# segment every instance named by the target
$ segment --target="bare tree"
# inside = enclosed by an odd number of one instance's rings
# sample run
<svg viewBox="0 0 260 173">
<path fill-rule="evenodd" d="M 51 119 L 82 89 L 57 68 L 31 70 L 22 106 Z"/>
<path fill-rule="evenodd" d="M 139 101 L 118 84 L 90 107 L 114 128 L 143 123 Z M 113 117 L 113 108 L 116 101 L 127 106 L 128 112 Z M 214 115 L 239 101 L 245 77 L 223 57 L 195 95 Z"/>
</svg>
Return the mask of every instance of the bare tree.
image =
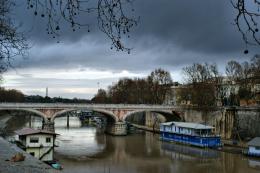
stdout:
<svg viewBox="0 0 260 173">
<path fill-rule="evenodd" d="M 256 78 L 260 79 L 260 55 L 255 55 L 251 60 L 251 68 L 253 76 L 258 77 Z"/>
<path fill-rule="evenodd" d="M 26 43 L 26 39 L 24 37 L 22 33 L 18 32 L 18 28 L 19 27 L 15 26 L 14 22 L 10 16 L 11 10 L 12 12 L 12 8 L 15 4 L 11 1 L 7 0 L 0 0 L 0 74 L 4 72 L 10 64 L 10 60 L 19 55 L 24 56 L 26 55 L 26 51 L 28 47 Z"/>
<path fill-rule="evenodd" d="M 93 98 L 92 101 L 95 103 L 107 103 L 108 101 L 108 97 L 106 92 L 107 91 L 103 89 L 99 89 L 97 93 Z"/>
<path fill-rule="evenodd" d="M 72 30 L 74 31 L 81 27 L 86 27 L 89 33 L 91 28 L 88 22 L 90 21 L 81 21 L 82 17 L 85 19 L 93 15 L 97 15 L 97 20 L 99 29 L 107 35 L 112 42 L 111 49 L 114 47 L 118 50 L 130 52 L 131 49 L 123 44 L 123 39 L 129 38 L 131 29 L 138 24 L 138 20 L 133 16 L 134 9 L 132 4 L 134 0 L 98 0 L 94 1 L 86 0 L 27 0 L 28 8 L 32 10 L 35 15 L 39 15 L 43 18 L 47 18 L 47 26 L 46 30 L 48 34 L 55 38 L 60 35 L 60 31 L 63 29 L 60 25 L 62 19 L 70 23 Z"/>
<path fill-rule="evenodd" d="M 3 89 L 5 88 L 0 87 L 0 102 L 23 102 L 25 98 L 23 93 L 21 91 L 13 89 L 9 90 Z"/>
<path fill-rule="evenodd" d="M 219 85 L 215 83 L 218 82 L 219 74 L 216 64 L 206 64 L 208 63 L 203 64 L 195 63 L 195 64 L 183 68 L 183 72 L 187 82 L 188 82 L 188 86 L 187 84 L 188 89 L 185 89 L 184 93 L 182 93 L 182 95 L 186 100 L 188 95 L 191 98 L 189 98 L 192 102 L 192 104 L 202 107 L 214 106 L 216 103 L 216 98 L 217 94 L 216 87 L 220 86 Z"/>
<path fill-rule="evenodd" d="M 2 63 L 3 59 L 1 60 L 0 58 L 0 84 L 1 86 L 2 78 L 2 73 L 6 70 L 6 66 L 5 68 L 4 63 Z"/>
<path fill-rule="evenodd" d="M 147 82 L 148 82 L 150 86 L 151 94 L 154 100 L 154 103 L 158 104 L 162 104 L 165 100 L 167 92 L 170 90 L 173 82 L 172 81 L 171 74 L 167 71 L 160 68 L 158 68 L 151 72 L 151 73 L 147 78 Z"/>
<path fill-rule="evenodd" d="M 100 90 L 98 92 L 92 100 L 93 101 L 101 102 L 99 101 L 106 97 L 107 103 L 115 103 L 138 104 L 162 104 L 165 100 L 165 98 L 171 88 L 172 82 L 172 80 L 169 72 L 162 69 L 156 69 L 146 78 L 136 78 L 132 79 L 128 78 L 123 78 L 118 81 L 118 82 L 113 84 L 112 86 L 108 87 L 108 91 Z"/>
<path fill-rule="evenodd" d="M 226 74 L 230 81 L 236 81 L 240 78 L 241 78 L 243 70 L 241 64 L 239 62 L 232 60 L 228 62 L 226 66 Z"/>
<path fill-rule="evenodd" d="M 186 81 L 189 83 L 196 83 L 214 81 L 219 75 L 218 69 L 216 64 L 210 64 L 206 63 L 204 64 L 194 63 L 193 65 L 189 66 L 183 68 L 183 72 L 186 78 Z"/>
<path fill-rule="evenodd" d="M 237 12 L 237 14 L 234 20 L 235 24 L 242 35 L 242 37 L 246 45 L 259 45 L 260 47 L 260 39 L 259 28 L 260 12 L 259 7 L 260 9 L 260 1 L 258 0 L 230 0 L 232 5 Z M 245 50 L 244 54 L 248 54 L 248 50 Z"/>
<path fill-rule="evenodd" d="M 226 74 L 231 82 L 236 82 L 237 86 L 239 86 L 238 95 L 239 99 L 245 99 L 248 105 L 248 101 L 253 99 L 254 95 L 254 93 L 252 92 L 255 87 L 255 85 L 260 83 L 259 73 L 260 71 L 260 57 L 256 54 L 250 61 L 251 62 L 247 61 L 241 63 L 234 61 L 229 61 L 226 67 Z"/>
</svg>

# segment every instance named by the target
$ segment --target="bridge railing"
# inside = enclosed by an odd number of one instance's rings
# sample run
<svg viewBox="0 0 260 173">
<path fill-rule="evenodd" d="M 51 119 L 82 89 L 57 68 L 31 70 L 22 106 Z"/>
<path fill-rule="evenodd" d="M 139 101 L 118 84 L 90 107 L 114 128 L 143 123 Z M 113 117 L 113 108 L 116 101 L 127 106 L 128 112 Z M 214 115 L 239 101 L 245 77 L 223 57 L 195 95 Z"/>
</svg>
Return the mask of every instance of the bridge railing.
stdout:
<svg viewBox="0 0 260 173">
<path fill-rule="evenodd" d="M 94 104 L 76 103 L 78 104 L 70 103 L 13 103 L 3 102 L 1 103 L 0 104 L 0 108 L 39 108 L 37 109 L 44 108 L 59 108 L 84 109 L 101 109 L 99 108 L 106 109 L 137 109 L 154 110 L 161 109 L 176 110 L 181 109 L 179 110 L 186 109 L 200 109 L 199 107 L 195 106 L 184 106 L 168 105 L 164 104 L 160 105 L 146 104 Z M 221 106 L 217 107 L 212 107 L 212 111 L 214 109 L 229 109 L 248 110 L 259 110 L 260 106 L 231 106 L 226 107 Z"/>
<path fill-rule="evenodd" d="M 51 108 L 126 108 L 133 109 L 137 108 L 142 109 L 140 108 L 149 109 L 171 109 L 176 108 L 176 106 L 168 105 L 157 105 L 139 104 L 83 104 L 85 103 L 78 104 L 74 104 L 56 103 L 0 103 L 0 109 L 1 107 L 10 108 Z"/>
</svg>

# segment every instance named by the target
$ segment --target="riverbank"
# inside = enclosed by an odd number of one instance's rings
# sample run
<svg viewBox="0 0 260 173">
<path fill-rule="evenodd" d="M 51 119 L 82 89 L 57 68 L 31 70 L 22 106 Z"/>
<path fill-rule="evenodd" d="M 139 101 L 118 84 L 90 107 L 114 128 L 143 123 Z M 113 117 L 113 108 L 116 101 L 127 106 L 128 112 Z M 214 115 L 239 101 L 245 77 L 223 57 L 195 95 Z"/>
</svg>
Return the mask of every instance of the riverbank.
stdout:
<svg viewBox="0 0 260 173">
<path fill-rule="evenodd" d="M 51 168 L 51 167 L 37 159 L 30 155 L 25 152 L 19 148 L 15 145 L 8 142 L 1 137 L 0 138 L 0 172 L 3 173 L 51 173 L 55 173 L 56 171 Z M 16 162 L 11 161 L 11 159 L 16 153 L 21 153 L 25 156 L 25 160 L 24 161 Z"/>
<path fill-rule="evenodd" d="M 243 151 L 247 148 L 247 144 L 243 142 L 238 142 L 234 144 L 232 140 L 227 140 L 221 139 L 222 143 L 223 143 L 223 147 L 215 149 L 216 150 L 223 152 L 226 152 L 236 154 L 243 154 Z M 155 128 L 155 129 L 148 127 L 140 125 L 133 124 L 131 125 L 138 129 L 148 131 L 154 133 L 160 134 L 160 130 Z"/>
</svg>

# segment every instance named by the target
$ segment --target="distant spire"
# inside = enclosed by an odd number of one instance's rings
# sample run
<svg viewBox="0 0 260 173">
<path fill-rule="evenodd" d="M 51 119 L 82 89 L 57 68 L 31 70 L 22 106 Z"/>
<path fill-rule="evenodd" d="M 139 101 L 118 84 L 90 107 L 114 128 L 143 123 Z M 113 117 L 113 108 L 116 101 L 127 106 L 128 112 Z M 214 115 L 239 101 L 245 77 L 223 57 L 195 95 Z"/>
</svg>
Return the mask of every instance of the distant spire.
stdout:
<svg viewBox="0 0 260 173">
<path fill-rule="evenodd" d="M 46 97 L 48 97 L 48 87 L 46 87 Z"/>
</svg>

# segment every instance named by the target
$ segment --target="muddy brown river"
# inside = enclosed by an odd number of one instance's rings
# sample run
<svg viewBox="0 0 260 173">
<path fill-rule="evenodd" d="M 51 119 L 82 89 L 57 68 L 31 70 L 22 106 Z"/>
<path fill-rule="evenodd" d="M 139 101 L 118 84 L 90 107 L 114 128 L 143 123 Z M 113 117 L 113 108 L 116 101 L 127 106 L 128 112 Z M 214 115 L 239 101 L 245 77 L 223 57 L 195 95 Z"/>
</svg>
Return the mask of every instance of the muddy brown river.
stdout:
<svg viewBox="0 0 260 173">
<path fill-rule="evenodd" d="M 59 147 L 55 148 L 55 157 L 61 164 L 64 168 L 61 172 L 74 173 L 260 173 L 260 160 L 253 159 L 237 154 L 226 153 L 208 149 L 203 149 L 163 142 L 159 140 L 159 135 L 148 132 L 140 132 L 126 136 L 112 136 L 104 134 L 103 132 L 95 127 L 87 126 L 82 126 L 80 121 L 75 117 L 70 117 L 70 129 L 66 128 L 66 118 L 61 117 L 55 120 L 56 132 L 61 135 L 58 135 L 56 143 Z M 34 117 L 31 125 L 36 128 L 41 126 L 41 120 Z M 28 122 L 23 125 L 16 125 L 20 127 L 29 126 Z"/>
</svg>

